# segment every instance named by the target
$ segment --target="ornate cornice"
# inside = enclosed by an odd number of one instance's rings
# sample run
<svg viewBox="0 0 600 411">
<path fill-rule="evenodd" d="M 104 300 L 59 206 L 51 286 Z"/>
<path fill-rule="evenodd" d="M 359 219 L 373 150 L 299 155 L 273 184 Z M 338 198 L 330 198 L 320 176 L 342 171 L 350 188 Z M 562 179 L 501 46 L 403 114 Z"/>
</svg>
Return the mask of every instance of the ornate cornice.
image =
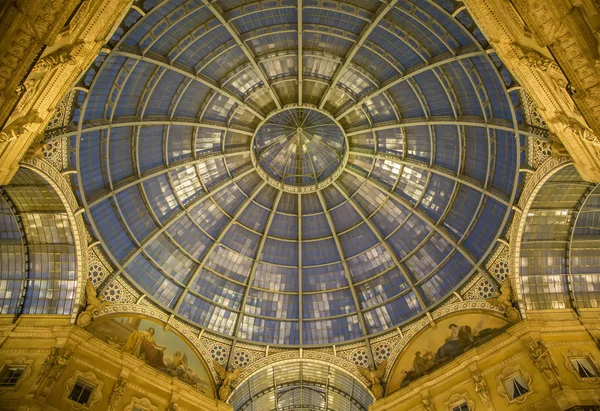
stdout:
<svg viewBox="0 0 600 411">
<path fill-rule="evenodd" d="M 0 52 L 4 52 L 0 61 L 0 123 L 13 132 L 3 134 L 12 137 L 0 143 L 0 185 L 7 184 L 17 170 L 21 159 L 32 144 L 41 136 L 55 109 L 79 77 L 96 58 L 104 45 L 131 4 L 131 0 L 85 0 L 65 30 L 64 25 L 79 2 L 61 0 L 45 1 L 24 0 L 19 2 L 19 9 L 8 7 L 10 13 L 3 16 L 3 20 L 13 18 L 14 22 L 8 24 L 8 33 L 3 31 L 4 42 L 0 41 Z M 40 55 L 36 65 L 32 66 L 42 46 L 46 47 Z M 22 80 L 19 90 L 19 98 L 13 92 Z M 31 66 L 31 72 L 23 79 Z M 18 98 L 18 104 L 11 113 Z"/>
<path fill-rule="evenodd" d="M 565 66 L 559 57 L 560 69 L 547 46 L 563 35 L 569 36 L 569 30 L 574 30 L 575 26 L 570 26 L 568 30 L 554 16 L 550 27 L 541 21 L 555 12 L 553 5 L 567 5 L 568 0 L 551 0 L 547 2 L 528 0 L 516 0 L 512 3 L 504 0 L 464 0 L 465 6 L 500 58 L 521 86 L 532 98 L 551 132 L 556 135 L 573 159 L 578 170 L 584 180 L 596 182 L 600 181 L 600 147 L 595 144 L 599 130 L 592 125 L 592 130 L 587 124 L 597 123 L 598 115 L 590 116 L 588 111 L 583 110 L 584 116 L 580 112 L 581 104 L 576 104 L 567 90 L 568 81 L 562 70 Z M 535 41 L 530 31 L 552 27 L 561 31 L 553 41 L 545 42 Z M 566 64 L 579 67 L 589 66 L 588 58 L 597 53 L 595 47 L 586 54 L 573 55 Z M 547 9 L 547 13 L 532 15 L 521 10 L 523 4 L 535 4 L 536 13 L 541 9 Z M 520 15 L 512 4 L 517 4 Z M 529 20 L 526 25 L 523 19 Z M 567 72 L 569 79 L 572 73 Z"/>
</svg>

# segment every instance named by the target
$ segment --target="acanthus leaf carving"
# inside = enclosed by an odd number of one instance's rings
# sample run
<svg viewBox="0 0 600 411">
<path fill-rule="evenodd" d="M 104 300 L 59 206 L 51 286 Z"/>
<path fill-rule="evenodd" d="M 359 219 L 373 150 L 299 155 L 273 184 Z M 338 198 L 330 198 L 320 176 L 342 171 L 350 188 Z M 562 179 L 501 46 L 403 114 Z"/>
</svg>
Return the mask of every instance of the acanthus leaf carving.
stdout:
<svg viewBox="0 0 600 411">
<path fill-rule="evenodd" d="M 569 133 L 582 140 L 595 146 L 600 147 L 600 141 L 598 138 L 588 126 L 583 124 L 579 121 L 564 114 L 565 113 L 560 113 L 551 120 L 551 122 L 553 125 L 561 130 L 566 133 Z"/>
</svg>

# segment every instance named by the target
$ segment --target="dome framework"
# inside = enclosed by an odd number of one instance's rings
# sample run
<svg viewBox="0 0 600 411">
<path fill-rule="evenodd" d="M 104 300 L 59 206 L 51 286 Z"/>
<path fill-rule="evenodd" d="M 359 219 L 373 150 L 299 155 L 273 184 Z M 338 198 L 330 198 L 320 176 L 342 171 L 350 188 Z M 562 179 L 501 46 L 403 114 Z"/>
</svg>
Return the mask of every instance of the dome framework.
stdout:
<svg viewBox="0 0 600 411">
<path fill-rule="evenodd" d="M 78 129 L 70 134 L 77 173 L 74 183 L 94 232 L 105 246 L 117 269 L 163 307 L 184 319 L 221 334 L 265 344 L 320 345 L 355 340 L 375 335 L 426 313 L 478 270 L 507 220 L 516 195 L 522 140 L 515 104 L 506 90 L 510 77 L 500 75 L 483 39 L 465 28 L 472 23 L 465 11 L 452 16 L 452 6 L 441 1 L 377 2 L 280 1 L 270 2 L 162 1 L 144 13 L 132 9 L 113 38 L 112 49 L 101 55 L 82 81 L 88 92 L 79 93 L 80 110 L 74 116 Z M 336 157 L 325 157 L 326 146 L 312 149 L 324 166 L 304 168 L 286 185 L 285 164 L 300 156 L 290 142 L 285 163 L 260 151 L 265 123 L 288 110 L 314 112 L 331 120 L 333 133 L 344 138 Z M 294 141 L 313 140 L 297 129 Z"/>
</svg>

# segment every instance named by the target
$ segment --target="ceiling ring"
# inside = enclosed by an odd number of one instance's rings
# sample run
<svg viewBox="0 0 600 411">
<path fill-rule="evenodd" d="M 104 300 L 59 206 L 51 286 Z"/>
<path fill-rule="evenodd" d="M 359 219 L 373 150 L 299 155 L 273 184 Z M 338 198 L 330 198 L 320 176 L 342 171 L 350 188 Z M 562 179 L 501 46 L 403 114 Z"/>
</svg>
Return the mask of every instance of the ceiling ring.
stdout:
<svg viewBox="0 0 600 411">
<path fill-rule="evenodd" d="M 305 193 L 313 193 L 321 190 L 333 183 L 341 174 L 345 168 L 348 161 L 349 153 L 349 141 L 343 126 L 331 113 L 324 109 L 320 109 L 315 105 L 305 103 L 300 105 L 295 103 L 286 105 L 280 109 L 276 109 L 269 113 L 257 126 L 251 140 L 250 147 L 251 161 L 259 176 L 271 186 L 284 192 L 300 194 Z M 333 172 L 321 180 L 317 179 L 314 184 L 300 185 L 289 184 L 277 179 L 263 168 L 257 155 L 255 148 L 257 144 L 257 136 L 264 126 L 272 119 L 276 116 L 294 109 L 304 109 L 316 112 L 327 117 L 341 132 L 341 137 L 343 137 L 343 151 L 341 154 L 339 164 Z"/>
</svg>

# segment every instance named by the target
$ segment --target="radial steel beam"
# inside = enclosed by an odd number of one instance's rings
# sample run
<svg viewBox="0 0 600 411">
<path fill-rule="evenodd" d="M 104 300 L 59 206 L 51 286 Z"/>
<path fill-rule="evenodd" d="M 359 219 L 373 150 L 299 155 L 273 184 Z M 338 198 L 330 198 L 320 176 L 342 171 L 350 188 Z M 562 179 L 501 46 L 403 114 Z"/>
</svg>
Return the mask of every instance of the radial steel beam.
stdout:
<svg viewBox="0 0 600 411">
<path fill-rule="evenodd" d="M 420 291 L 415 287 L 414 283 L 398 259 L 396 254 L 387 242 L 382 236 L 379 230 L 375 226 L 367 217 L 363 212 L 354 199 L 348 196 L 345 190 L 342 189 L 337 182 L 332 183 L 360 216 L 374 234 L 381 245 L 383 246 L 390 256 L 398 269 L 402 274 L 408 284 L 414 292 L 415 296 L 424 312 L 428 310 Z"/>
<path fill-rule="evenodd" d="M 157 238 L 176 222 L 184 215 L 188 215 L 190 211 L 203 202 L 212 197 L 221 190 L 233 183 L 241 179 L 254 170 L 253 168 L 249 168 L 249 169 L 237 176 L 233 179 L 229 180 L 213 189 L 205 195 L 193 201 L 186 206 L 188 207 L 179 211 L 169 218 L 169 220 L 163 225 L 156 229 L 142 241 L 138 243 L 141 245 L 122 262 L 117 261 L 113 258 L 114 263 L 117 267 L 117 271 L 107 277 L 99 288 L 101 288 L 111 280 L 114 276 L 125 272 L 124 267 L 132 261 L 149 243 Z"/>
<path fill-rule="evenodd" d="M 146 55 L 141 54 L 136 48 L 122 46 L 122 48 L 112 51 L 110 55 L 127 57 L 133 59 L 144 61 L 169 70 L 192 79 L 232 100 L 249 111 L 262 120 L 266 117 L 245 103 L 233 93 L 222 88 L 215 82 L 195 72 L 195 70 L 189 67 L 184 66 L 181 64 L 174 65 L 170 63 L 168 57 L 155 55 L 154 53 Z"/>
<path fill-rule="evenodd" d="M 302 194 L 298 193 L 298 199 L 297 197 L 298 205 L 297 223 L 298 225 L 298 276 L 299 310 L 299 344 L 302 345 L 303 343 L 303 275 L 302 252 L 302 232 L 303 228 L 302 207 Z"/>
<path fill-rule="evenodd" d="M 399 76 L 386 82 L 379 88 L 369 93 L 362 97 L 354 104 L 345 109 L 340 115 L 336 116 L 336 120 L 338 121 L 349 113 L 363 105 L 368 101 L 395 86 L 409 79 L 433 69 L 433 68 L 461 60 L 486 55 L 485 51 L 478 50 L 476 51 L 456 51 L 449 57 L 443 57 L 433 58 L 428 64 L 411 69 Z"/>
<path fill-rule="evenodd" d="M 488 129 L 492 129 L 510 132 L 515 132 L 515 128 L 513 126 L 487 122 L 483 119 L 479 120 L 474 118 L 464 118 L 454 119 L 447 117 L 432 117 L 428 119 L 424 119 L 406 120 L 398 122 L 388 122 L 384 124 L 370 128 L 365 128 L 353 131 L 351 130 L 346 132 L 347 137 L 374 131 L 380 131 L 403 127 L 434 126 L 441 126 L 445 125 L 452 126 L 461 126 L 480 127 Z M 519 134 L 525 135 L 529 135 L 529 133 L 521 130 L 517 130 Z"/>
<path fill-rule="evenodd" d="M 331 232 L 344 269 L 344 271 L 353 299 L 356 309 L 360 327 L 364 337 L 369 335 L 361 308 L 357 292 L 352 281 L 350 270 L 347 264 L 343 249 L 329 210 L 324 199 L 321 191 L 316 192 L 323 210 Z"/>
<path fill-rule="evenodd" d="M 266 223 L 263 234 L 258 245 L 255 257 L 253 261 L 244 291 L 240 306 L 240 314 L 236 320 L 233 335 L 236 339 L 241 325 L 241 318 L 244 314 L 248 296 L 258 267 L 260 256 L 264 247 L 264 245 L 268 237 L 268 234 L 278 206 L 284 190 L 278 190 L 276 197 Z"/>
<path fill-rule="evenodd" d="M 242 204 L 221 231 L 215 240 L 208 249 L 184 289 L 178 298 L 173 310 L 174 313 L 177 313 L 183 301 L 184 295 L 190 290 L 191 286 L 199 275 L 214 250 L 221 242 L 225 235 L 245 210 L 259 192 L 264 188 L 267 183 L 264 180 L 262 183 L 255 187 L 250 196 L 244 200 Z M 244 315 L 240 310 L 239 316 Z"/>
<path fill-rule="evenodd" d="M 81 128 L 81 133 L 103 130 L 111 128 L 145 126 L 158 126 L 162 125 L 167 126 L 185 126 L 214 129 L 229 132 L 233 132 L 249 136 L 254 135 L 250 131 L 229 127 L 215 123 L 201 122 L 172 119 L 166 117 L 163 119 L 159 119 L 155 118 L 147 120 L 136 120 L 128 121 L 124 119 L 121 121 L 117 117 L 116 122 L 109 123 L 109 122 L 99 124 L 95 121 L 87 124 L 90 126 Z M 80 134 L 80 130 L 73 130 L 45 140 L 43 142 L 49 142 L 66 137 L 76 136 Z"/>
<path fill-rule="evenodd" d="M 393 9 L 398 0 L 392 0 L 387 3 L 384 3 L 376 13 L 370 24 L 366 26 L 357 41 L 352 47 L 346 56 L 343 64 L 338 68 L 329 85 L 318 106 L 321 110 L 329 98 L 334 88 L 346 71 L 355 55 L 379 23 L 391 9 Z"/>
<path fill-rule="evenodd" d="M 297 28 L 298 42 L 297 61 L 298 85 L 298 104 L 301 106 L 303 102 L 303 33 L 302 35 L 303 27 L 303 0 L 298 0 L 297 5 Z"/>
<path fill-rule="evenodd" d="M 203 156 L 182 161 L 158 168 L 148 171 L 139 177 L 131 177 L 114 184 L 113 190 L 97 192 L 88 197 L 88 204 L 90 208 L 111 197 L 133 186 L 157 176 L 162 175 L 176 169 L 186 166 L 193 166 L 197 164 L 205 162 L 209 159 L 224 158 L 244 154 L 249 154 L 250 150 L 244 150 L 226 153 L 219 152 L 209 153 Z"/>
<path fill-rule="evenodd" d="M 461 244 L 456 241 L 446 230 L 439 226 L 428 216 L 407 200 L 395 192 L 391 192 L 370 177 L 365 177 L 348 167 L 345 170 L 345 171 L 381 190 L 382 192 L 387 194 L 419 218 L 434 231 L 438 233 L 441 236 L 464 256 L 474 267 L 479 267 L 478 263 L 469 251 Z"/>
<path fill-rule="evenodd" d="M 231 25 L 225 18 L 222 12 L 216 3 L 211 2 L 208 0 L 202 0 L 203 4 L 212 12 L 226 29 L 231 36 L 233 38 L 244 53 L 259 77 L 268 91 L 268 92 L 279 110 L 282 106 L 279 98 L 270 84 L 264 70 L 258 64 L 255 57 L 249 48 L 242 40 L 236 28 Z"/>
<path fill-rule="evenodd" d="M 388 154 L 384 152 L 380 152 L 377 154 L 373 154 L 369 152 L 353 151 L 351 149 L 350 154 L 354 154 L 377 159 L 389 160 L 393 162 L 411 167 L 416 167 L 447 178 L 473 189 L 492 198 L 505 206 L 510 206 L 510 199 L 508 198 L 500 192 L 488 189 L 480 182 L 463 175 L 459 175 L 455 172 L 438 166 L 433 167 L 428 163 L 416 160 L 402 158 L 401 156 L 394 154 Z"/>
</svg>

